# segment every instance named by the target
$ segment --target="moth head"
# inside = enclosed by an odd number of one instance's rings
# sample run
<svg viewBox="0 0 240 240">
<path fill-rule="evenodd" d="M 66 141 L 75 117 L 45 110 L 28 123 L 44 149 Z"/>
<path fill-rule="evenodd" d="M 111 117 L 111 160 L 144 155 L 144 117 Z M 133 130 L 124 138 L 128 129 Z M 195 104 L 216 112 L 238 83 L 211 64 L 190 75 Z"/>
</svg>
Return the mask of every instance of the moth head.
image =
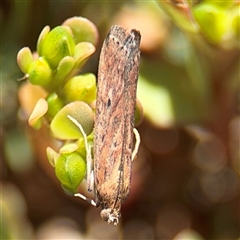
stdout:
<svg viewBox="0 0 240 240">
<path fill-rule="evenodd" d="M 103 220 L 108 222 L 109 224 L 112 223 L 116 226 L 118 224 L 120 215 L 118 211 L 110 209 L 111 208 L 106 208 L 108 209 L 102 209 L 100 215 Z"/>
</svg>

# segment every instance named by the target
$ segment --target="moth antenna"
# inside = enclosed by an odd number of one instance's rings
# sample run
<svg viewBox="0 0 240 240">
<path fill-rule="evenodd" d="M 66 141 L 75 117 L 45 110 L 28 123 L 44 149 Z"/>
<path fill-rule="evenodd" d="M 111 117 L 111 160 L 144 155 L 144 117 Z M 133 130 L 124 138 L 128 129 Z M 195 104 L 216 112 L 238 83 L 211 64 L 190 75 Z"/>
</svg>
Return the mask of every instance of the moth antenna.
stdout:
<svg viewBox="0 0 240 240">
<path fill-rule="evenodd" d="M 140 137 L 140 135 L 136 128 L 133 129 L 133 130 L 135 137 L 136 140 L 134 149 L 132 153 L 132 161 L 134 160 L 138 152 L 141 140 Z"/>
<path fill-rule="evenodd" d="M 84 143 L 86 148 L 86 152 L 87 170 L 87 185 L 88 191 L 92 191 L 93 189 L 94 182 L 93 167 L 93 162 L 91 154 L 91 147 L 88 143 L 87 138 L 87 136 L 81 124 L 74 118 L 69 115 L 66 116 L 80 129 L 80 130 L 82 134 L 84 139 Z"/>
</svg>

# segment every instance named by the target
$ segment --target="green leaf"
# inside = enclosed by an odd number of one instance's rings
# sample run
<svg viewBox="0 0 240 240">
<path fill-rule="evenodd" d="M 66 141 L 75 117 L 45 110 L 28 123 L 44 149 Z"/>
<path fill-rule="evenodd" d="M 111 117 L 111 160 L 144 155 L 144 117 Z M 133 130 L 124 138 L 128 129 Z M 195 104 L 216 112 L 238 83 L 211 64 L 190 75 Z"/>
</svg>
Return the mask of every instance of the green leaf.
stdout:
<svg viewBox="0 0 240 240">
<path fill-rule="evenodd" d="M 22 72 L 26 74 L 27 72 L 28 74 L 28 70 L 30 66 L 33 61 L 33 57 L 31 52 L 29 48 L 27 47 L 22 48 L 18 53 L 17 56 L 17 61 L 18 65 Z"/>
<path fill-rule="evenodd" d="M 198 26 L 195 21 L 192 15 L 192 10 L 187 0 L 171 1 L 163 0 L 159 0 L 157 1 L 160 6 L 171 18 L 171 19 L 177 26 L 186 31 L 196 33 L 194 32 L 198 32 Z"/>
<path fill-rule="evenodd" d="M 220 44 L 222 40 L 223 42 L 225 35 L 226 37 L 228 33 L 228 29 L 230 25 L 230 19 L 228 15 L 227 14 L 226 10 L 219 6 L 208 3 L 201 3 L 203 4 L 199 4 L 193 9 L 194 16 L 200 27 L 200 29 L 203 34 L 207 40 L 211 43 L 216 44 Z"/>
<path fill-rule="evenodd" d="M 68 19 L 61 25 L 65 26 L 69 26 L 71 29 L 73 33 L 75 44 L 77 44 L 80 42 L 89 42 L 96 46 L 98 41 L 98 31 L 96 27 L 92 22 L 85 18 L 81 17 L 73 17 Z"/>
<path fill-rule="evenodd" d="M 76 45 L 75 48 L 74 56 L 76 60 L 76 67 L 78 70 L 81 69 L 88 60 L 91 55 L 95 52 L 95 48 L 93 44 L 86 42 L 81 42 Z"/>
<path fill-rule="evenodd" d="M 63 106 L 63 102 L 62 101 L 56 93 L 55 92 L 50 94 L 49 94 L 46 100 L 48 104 L 48 106 L 47 117 L 51 119 L 61 110 Z"/>
<path fill-rule="evenodd" d="M 71 71 L 74 68 L 75 64 L 75 59 L 74 57 L 66 56 L 60 62 L 56 71 L 55 75 L 55 79 L 54 83 L 60 84 L 64 82 L 66 77 Z"/>
<path fill-rule="evenodd" d="M 60 156 L 59 155 L 56 151 L 49 147 L 48 146 L 46 150 L 48 161 L 49 159 L 49 163 L 54 167 L 55 167 L 55 163 L 56 159 Z"/>
<path fill-rule="evenodd" d="M 52 69 L 56 69 L 57 68 L 59 63 L 64 57 L 69 56 L 73 56 L 74 54 L 74 48 L 75 46 L 73 38 L 71 34 L 71 30 L 66 27 L 58 26 L 49 32 L 42 41 L 39 45 L 39 51 L 40 49 L 39 55 L 44 57 L 48 62 Z"/>
<path fill-rule="evenodd" d="M 67 82 L 63 88 L 61 92 L 61 94 L 65 99 L 68 102 L 70 102 L 78 100 L 83 101 L 87 103 L 91 103 L 92 101 L 96 99 L 96 78 L 94 74 L 88 73 L 87 74 L 81 75 L 74 77 Z"/>
<path fill-rule="evenodd" d="M 64 154 L 75 152 L 78 148 L 78 144 L 74 142 L 72 143 L 68 143 L 66 144 L 62 147 L 61 148 L 59 151 L 59 153 Z"/>
<path fill-rule="evenodd" d="M 78 121 L 82 126 L 86 134 L 87 135 L 88 135 L 93 131 L 94 119 L 93 112 L 91 108 L 84 102 L 78 101 L 73 102 L 68 104 L 59 111 L 53 119 L 50 125 L 50 128 L 53 134 L 56 138 L 64 140 L 77 139 L 82 138 L 82 134 L 78 127 L 67 117 L 69 115 Z"/>
<path fill-rule="evenodd" d="M 144 115 L 154 124 L 158 126 L 162 126 L 166 127 L 171 126 L 174 122 L 174 110 L 172 104 L 171 95 L 169 91 L 164 87 L 160 85 L 158 86 L 148 81 L 144 78 L 143 77 L 139 77 L 138 92 L 138 97 L 143 105 L 144 111 Z"/>
<path fill-rule="evenodd" d="M 40 129 L 40 128 L 42 125 L 42 117 L 44 116 L 48 109 L 48 105 L 45 99 L 41 98 L 40 98 L 36 104 L 34 109 L 30 116 L 28 121 L 30 126 L 36 129 Z"/>
<path fill-rule="evenodd" d="M 41 32 L 38 38 L 37 45 L 37 51 L 40 56 L 42 52 L 42 44 L 44 40 L 50 31 L 50 27 L 49 26 L 45 26 Z"/>
</svg>

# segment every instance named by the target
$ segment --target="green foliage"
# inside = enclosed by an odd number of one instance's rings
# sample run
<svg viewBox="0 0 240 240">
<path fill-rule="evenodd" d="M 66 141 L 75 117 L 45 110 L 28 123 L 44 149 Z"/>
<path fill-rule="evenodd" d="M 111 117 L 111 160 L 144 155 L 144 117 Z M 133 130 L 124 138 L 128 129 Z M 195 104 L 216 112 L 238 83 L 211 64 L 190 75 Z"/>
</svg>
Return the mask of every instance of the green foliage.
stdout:
<svg viewBox="0 0 240 240">
<path fill-rule="evenodd" d="M 50 83 L 51 83 L 52 75 L 52 71 L 48 63 L 44 58 L 40 57 L 38 59 L 33 61 L 30 65 L 27 71 L 28 72 L 29 80 L 33 85 L 39 85 L 47 88 Z"/>
<path fill-rule="evenodd" d="M 98 38 L 96 27 L 89 21 L 83 18 L 75 17 L 72 21 L 66 21 L 64 26 L 59 26 L 50 31 L 50 28 L 47 26 L 43 29 L 39 37 L 37 45 L 37 53 L 32 54 L 28 48 L 24 48 L 18 52 L 17 59 L 20 69 L 28 76 L 30 83 L 44 87 L 49 92 L 57 91 L 63 87 L 67 81 L 79 71 L 95 51 L 95 47 L 92 43 L 96 43 Z M 75 34 L 80 34 L 83 32 L 78 30 L 81 26 L 83 20 L 85 29 L 83 37 L 74 35 Z M 66 25 L 69 22 L 78 29 L 76 30 Z M 85 39 L 91 39 L 86 43 Z"/>
<path fill-rule="evenodd" d="M 210 42 L 214 44 L 218 44 L 224 41 L 224 38 L 228 35 L 228 31 L 230 26 L 230 19 L 228 14 L 225 9 L 220 6 L 209 3 L 203 3 L 196 6 L 193 11 L 195 18 L 199 25 L 201 30 L 200 30 L 206 39 Z"/>
<path fill-rule="evenodd" d="M 208 121 L 212 118 L 214 95 L 215 90 L 214 87 L 213 76 L 218 76 L 219 72 L 224 70 L 219 68 L 218 64 L 224 64 L 224 60 L 233 57 L 234 50 L 237 56 L 240 44 L 239 32 L 240 26 L 240 12 L 239 3 L 231 0 L 227 1 L 198 1 L 200 2 L 183 0 L 177 1 L 157 1 L 157 3 L 173 24 L 163 24 L 163 27 L 155 30 L 154 35 L 159 31 L 162 35 L 166 31 L 166 39 L 162 40 L 156 48 L 151 54 L 156 57 L 147 59 L 144 55 L 141 59 L 141 64 L 138 88 L 138 98 L 140 99 L 144 109 L 145 117 L 151 121 L 154 125 L 162 127 L 167 127 L 188 122 L 197 122 Z M 233 63 L 233 67 L 239 68 L 236 63 Z M 225 88 L 227 88 L 230 81 L 225 83 Z M 235 81 L 234 85 L 239 85 L 239 81 Z M 234 95 L 236 90 L 228 95 Z M 152 44 L 149 39 L 148 45 Z M 146 37 L 150 38 L 149 33 Z M 231 71 L 230 67 L 227 71 Z"/>
<path fill-rule="evenodd" d="M 237 34 L 233 34 L 233 32 L 236 32 L 236 28 L 239 29 L 239 21 L 236 25 L 236 19 L 240 12 L 239 3 L 232 0 L 226 1 L 216 1 L 208 0 L 202 1 L 196 5 L 190 4 L 194 2 L 182 0 L 177 3 L 175 3 L 168 1 L 157 1 L 161 7 L 170 17 L 173 22 L 181 29 L 189 33 L 193 34 L 193 33 L 201 35 L 211 44 L 222 46 L 226 48 L 232 48 L 239 45 L 239 37 Z"/>
<path fill-rule="evenodd" d="M 50 129 L 51 133 L 54 137 L 63 141 L 63 144 L 58 153 L 49 147 L 47 149 L 47 155 L 50 162 L 55 168 L 55 172 L 64 189 L 71 192 L 75 192 L 79 184 L 85 176 L 86 170 L 86 163 L 85 159 L 86 151 L 80 130 L 67 116 L 69 115 L 81 124 L 86 135 L 90 135 L 93 130 L 94 118 L 92 109 L 89 105 L 96 99 L 96 77 L 91 73 L 75 76 L 81 69 L 94 52 L 98 39 L 98 33 L 95 25 L 85 18 L 79 17 L 67 19 L 62 26 L 58 26 L 51 30 L 48 25 L 42 30 L 37 43 L 37 53 L 31 53 L 30 49 L 26 47 L 20 50 L 17 56 L 17 61 L 20 68 L 24 73 L 30 84 L 43 88 L 47 93 L 47 97 L 38 98 L 29 118 L 29 124 L 36 129 L 40 129 L 46 121 L 50 123 Z M 25 94 L 20 95 L 20 100 Z"/>
<path fill-rule="evenodd" d="M 66 154 L 62 154 L 56 159 L 55 166 L 55 172 L 57 177 L 61 183 L 65 191 L 73 193 L 77 192 L 77 188 L 85 176 L 86 172 L 86 162 L 79 154 L 75 152 L 76 153 Z"/>
<path fill-rule="evenodd" d="M 94 74 L 89 73 L 71 78 L 65 85 L 62 89 L 61 91 L 61 95 L 65 97 L 66 102 L 71 102 L 76 100 L 83 101 L 89 103 L 90 103 L 96 99 L 96 78 Z"/>
<path fill-rule="evenodd" d="M 56 114 L 62 109 L 64 105 L 62 99 L 60 99 L 57 93 L 53 92 L 54 93 L 50 93 L 47 97 L 46 100 L 48 104 L 48 108 L 47 115 L 49 119 L 53 119 Z"/>
<path fill-rule="evenodd" d="M 72 139 L 72 140 L 81 138 L 82 134 L 77 126 L 69 120 L 67 116 L 69 115 L 79 122 L 83 128 L 86 135 L 88 135 L 92 132 L 93 128 L 94 121 L 93 112 L 91 108 L 85 103 L 80 101 L 75 101 L 66 105 L 57 113 L 52 121 L 51 120 L 50 128 L 54 136 L 59 139 L 67 140 Z"/>
<path fill-rule="evenodd" d="M 70 29 L 66 27 L 58 26 L 45 35 L 44 34 L 43 38 L 40 45 L 39 43 L 38 53 L 39 55 L 44 57 L 51 67 L 52 69 L 56 69 L 58 67 L 59 63 L 64 57 L 69 56 L 73 56 L 75 44 Z"/>
</svg>

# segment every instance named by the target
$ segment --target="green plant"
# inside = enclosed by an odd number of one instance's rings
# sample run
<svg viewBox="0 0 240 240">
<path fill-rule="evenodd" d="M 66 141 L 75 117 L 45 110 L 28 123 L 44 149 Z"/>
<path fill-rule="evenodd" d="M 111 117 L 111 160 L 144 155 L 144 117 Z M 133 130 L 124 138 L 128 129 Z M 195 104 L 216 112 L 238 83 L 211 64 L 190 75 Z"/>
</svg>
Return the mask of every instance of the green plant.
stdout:
<svg viewBox="0 0 240 240">
<path fill-rule="evenodd" d="M 51 30 L 48 25 L 42 30 L 37 43 L 37 52 L 32 53 L 28 47 L 21 49 L 17 56 L 17 61 L 20 68 L 28 81 L 23 84 L 22 88 L 28 89 L 26 92 L 20 91 L 19 97 L 23 99 L 26 94 L 38 95 L 37 99 L 32 99 L 35 103 L 34 108 L 30 110 L 31 114 L 28 121 L 33 128 L 40 129 L 46 122 L 51 133 L 55 138 L 63 141 L 63 144 L 57 152 L 48 146 L 47 150 L 47 155 L 50 162 L 55 168 L 56 175 L 65 190 L 72 193 L 76 192 L 78 186 L 86 174 L 86 153 L 82 134 L 79 130 L 67 117 L 68 114 L 75 118 L 82 126 L 87 136 L 88 134 L 89 145 L 92 141 L 92 134 L 94 122 L 94 117 L 93 108 L 89 107 L 96 98 L 96 78 L 94 74 L 88 73 L 76 75 L 81 69 L 95 51 L 95 47 L 98 41 L 98 32 L 94 24 L 85 18 L 79 17 L 74 17 L 66 20 L 61 26 L 58 26 Z"/>
</svg>

